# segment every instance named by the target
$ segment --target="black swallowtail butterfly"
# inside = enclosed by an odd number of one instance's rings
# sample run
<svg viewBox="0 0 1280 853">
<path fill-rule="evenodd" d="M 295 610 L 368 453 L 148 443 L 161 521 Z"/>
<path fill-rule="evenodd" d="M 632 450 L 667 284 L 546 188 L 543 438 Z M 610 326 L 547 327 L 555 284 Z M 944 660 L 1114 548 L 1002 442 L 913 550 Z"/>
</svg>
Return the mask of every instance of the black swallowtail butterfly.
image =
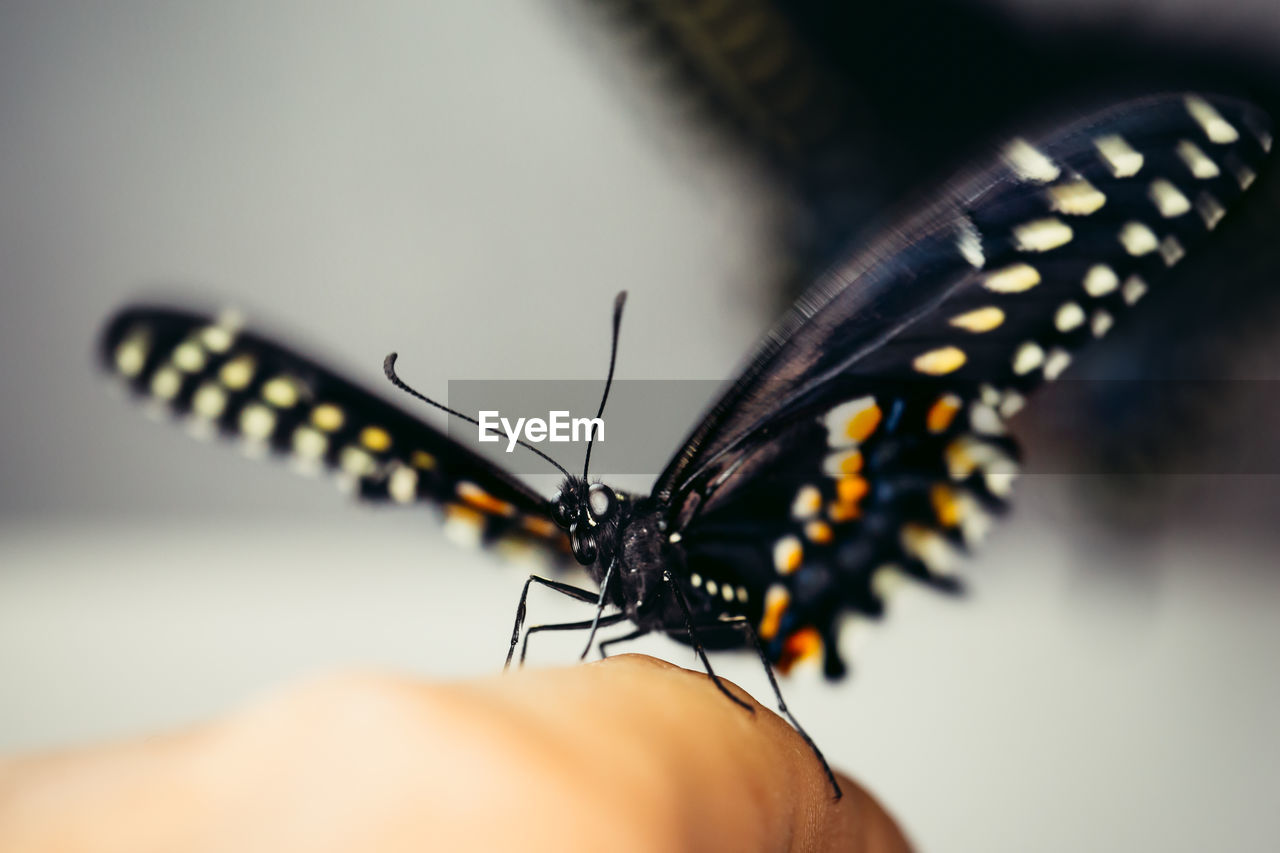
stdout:
<svg viewBox="0 0 1280 853">
<path fill-rule="evenodd" d="M 318 364 L 223 320 L 160 308 L 128 307 L 110 322 L 101 341 L 103 361 L 136 391 L 160 401 L 178 415 L 355 480 L 363 499 L 442 504 L 448 527 L 472 531 L 481 542 L 518 537 L 584 565 L 598 592 L 535 576 L 524 584 L 510 649 L 518 643 L 529 585 L 535 581 L 595 606 L 594 619 L 553 627 L 591 629 L 630 620 L 633 637 L 660 630 L 691 643 L 720 690 L 704 649 L 757 648 L 763 661 L 785 670 L 798 659 L 820 656 L 829 678 L 845 674 L 837 639 L 845 613 L 880 615 L 886 583 L 903 574 L 945 590 L 957 588 L 951 573 L 958 554 L 979 540 L 1009 497 L 1019 452 L 1005 425 L 1034 387 L 1061 374 L 1080 345 L 1099 337 L 1208 234 L 1253 181 L 1272 143 L 1269 118 L 1249 104 L 1228 98 L 1174 93 L 1124 103 L 1037 139 L 1013 139 L 993 162 L 945 187 L 934 203 L 821 276 L 772 330 L 668 464 L 648 496 L 628 494 L 568 473 L 558 495 L 550 500 L 407 412 L 362 390 Z M 395 376 L 393 354 L 385 366 L 392 381 L 415 394 Z M 622 305 L 614 307 L 614 357 Z"/>
</svg>

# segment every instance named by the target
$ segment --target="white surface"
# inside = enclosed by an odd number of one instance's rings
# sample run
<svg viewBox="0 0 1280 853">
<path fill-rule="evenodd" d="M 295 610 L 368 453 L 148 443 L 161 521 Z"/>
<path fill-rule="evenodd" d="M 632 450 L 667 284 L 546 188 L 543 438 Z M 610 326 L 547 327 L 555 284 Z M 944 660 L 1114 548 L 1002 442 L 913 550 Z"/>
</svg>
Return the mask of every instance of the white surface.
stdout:
<svg viewBox="0 0 1280 853">
<path fill-rule="evenodd" d="M 891 619 L 868 639 L 850 682 L 836 688 L 802 675 L 785 683 L 788 700 L 836 765 L 858 776 L 895 810 L 924 850 L 1267 850 L 1280 828 L 1273 792 L 1280 789 L 1280 743 L 1274 731 L 1280 705 L 1273 650 L 1280 646 L 1280 581 L 1269 553 L 1237 553 L 1227 562 L 1215 544 L 1182 540 L 1120 559 L 1113 545 L 1081 538 L 1083 527 L 1036 497 L 1051 486 L 1032 483 L 1022 510 L 968 571 L 975 593 L 962 603 L 910 588 L 893 604 Z M 149 730 L 213 714 L 258 689 L 310 672 L 342 666 L 387 667 L 445 678 L 495 672 L 501 664 L 522 573 L 445 544 L 418 513 L 349 512 L 320 523 L 25 524 L 0 531 L 0 662 L 6 700 L 0 707 L 0 748 L 26 748 Z M 750 656 L 720 655 L 716 666 L 767 702 L 767 685 Z M 575 657 L 582 637 L 542 635 L 531 657 L 542 664 L 566 663 Z M 531 599 L 531 622 L 580 618 L 581 606 L 536 592 Z M 660 639 L 632 646 L 692 666 L 689 650 Z M 1142 564 L 1163 569 L 1154 585 L 1133 574 Z"/>
</svg>

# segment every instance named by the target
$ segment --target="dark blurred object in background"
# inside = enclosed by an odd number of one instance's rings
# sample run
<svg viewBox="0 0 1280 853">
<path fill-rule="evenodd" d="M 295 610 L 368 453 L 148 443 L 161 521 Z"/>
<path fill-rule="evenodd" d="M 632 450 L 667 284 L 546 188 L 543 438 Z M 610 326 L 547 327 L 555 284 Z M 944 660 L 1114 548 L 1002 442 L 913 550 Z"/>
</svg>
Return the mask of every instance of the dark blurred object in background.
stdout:
<svg viewBox="0 0 1280 853">
<path fill-rule="evenodd" d="M 671 68 L 672 92 L 705 106 L 697 114 L 743 145 L 791 203 L 793 212 L 778 243 L 793 260 L 786 280 L 779 283 L 779 307 L 789 302 L 823 267 L 907 202 L 922 202 L 932 187 L 990 142 L 1052 116 L 1143 92 L 1192 88 L 1244 95 L 1280 114 L 1280 66 L 1270 45 L 1280 40 L 1280 26 L 1249 28 L 1249 21 L 1275 18 L 1271 2 L 1072 5 L 1069 23 L 1052 4 L 1011 3 L 1004 7 L 964 0 L 857 3 L 834 0 L 613 0 L 603 4 L 618 32 L 628 33 L 639 59 Z M 1033 462 L 1050 455 L 1049 469 L 1108 474 L 1079 480 L 1098 516 L 1127 530 L 1158 529 L 1184 502 L 1179 495 L 1204 496 L 1176 474 L 1272 474 L 1278 471 L 1220 469 L 1197 455 L 1214 442 L 1274 442 L 1266 425 L 1231 413 L 1255 411 L 1278 362 L 1264 349 L 1280 324 L 1280 259 L 1271 236 L 1280 220 L 1280 183 L 1268 172 L 1244 207 L 1227 220 L 1212 248 L 1178 270 L 1121 331 L 1084 355 L 1071 376 L 1092 380 L 1072 394 L 1079 430 L 1026 434 Z M 1254 457 L 1275 458 L 1274 447 L 1263 447 Z"/>
</svg>

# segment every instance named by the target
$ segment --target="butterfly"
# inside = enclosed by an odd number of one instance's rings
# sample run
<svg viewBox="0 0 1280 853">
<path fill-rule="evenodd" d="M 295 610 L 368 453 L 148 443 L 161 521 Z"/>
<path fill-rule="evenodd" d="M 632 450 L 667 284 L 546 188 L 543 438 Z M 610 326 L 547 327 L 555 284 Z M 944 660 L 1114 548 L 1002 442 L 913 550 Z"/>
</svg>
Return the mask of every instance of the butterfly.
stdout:
<svg viewBox="0 0 1280 853">
<path fill-rule="evenodd" d="M 1020 453 L 1006 425 L 1034 388 L 1061 375 L 1080 346 L 1101 337 L 1213 231 L 1256 178 L 1272 144 L 1269 119 L 1259 108 L 1232 98 L 1176 93 L 1125 102 L 1035 137 L 1015 137 L 980 165 L 939 190 L 935 199 L 819 277 L 762 341 L 670 460 L 648 495 L 629 493 L 589 479 L 590 445 L 582 477 L 557 465 L 565 480 L 550 499 L 412 414 L 369 393 L 318 363 L 242 327 L 239 320 L 155 307 L 127 307 L 108 323 L 100 343 L 104 364 L 133 388 L 191 423 L 292 458 L 297 465 L 337 470 L 364 500 L 441 506 L 447 532 L 482 543 L 516 541 L 581 564 L 597 587 L 593 591 L 534 574 L 523 585 L 507 659 L 509 665 L 523 628 L 528 590 L 535 582 L 593 606 L 592 619 L 530 628 L 525 637 L 542 630 L 587 629 L 589 651 L 598 628 L 629 621 L 633 630 L 600 646 L 659 631 L 691 644 L 714 683 L 737 703 L 712 670 L 706 650 L 756 649 L 782 709 L 821 760 L 823 756 L 783 703 L 772 671 L 819 658 L 828 677 L 845 675 L 840 636 L 852 616 L 879 617 L 888 591 L 904 577 L 954 591 L 956 559 L 979 541 L 1008 503 Z M 615 302 L 611 358 L 598 418 L 612 386 L 624 295 Z M 383 366 L 390 381 L 422 401 L 476 422 L 418 393 L 399 378 L 393 353 Z"/>
</svg>

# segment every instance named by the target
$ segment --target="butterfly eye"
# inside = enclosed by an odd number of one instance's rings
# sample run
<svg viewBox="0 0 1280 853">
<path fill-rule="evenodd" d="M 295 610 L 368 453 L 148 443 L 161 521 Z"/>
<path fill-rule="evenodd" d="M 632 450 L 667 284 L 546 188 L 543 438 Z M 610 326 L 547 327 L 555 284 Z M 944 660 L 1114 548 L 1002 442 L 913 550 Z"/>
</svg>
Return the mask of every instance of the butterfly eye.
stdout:
<svg viewBox="0 0 1280 853">
<path fill-rule="evenodd" d="M 590 533 L 574 534 L 572 541 L 572 548 L 575 557 L 580 564 L 587 565 L 594 563 L 598 554 L 598 550 L 595 538 Z"/>
<path fill-rule="evenodd" d="M 551 508 L 551 514 L 553 522 L 559 527 L 567 530 L 572 522 L 573 518 L 571 503 L 566 494 L 561 494 L 555 501 Z"/>
<path fill-rule="evenodd" d="M 611 489 L 606 485 L 598 483 L 591 486 L 588 495 L 588 507 L 594 519 L 603 519 L 612 514 L 616 499 Z"/>
</svg>

